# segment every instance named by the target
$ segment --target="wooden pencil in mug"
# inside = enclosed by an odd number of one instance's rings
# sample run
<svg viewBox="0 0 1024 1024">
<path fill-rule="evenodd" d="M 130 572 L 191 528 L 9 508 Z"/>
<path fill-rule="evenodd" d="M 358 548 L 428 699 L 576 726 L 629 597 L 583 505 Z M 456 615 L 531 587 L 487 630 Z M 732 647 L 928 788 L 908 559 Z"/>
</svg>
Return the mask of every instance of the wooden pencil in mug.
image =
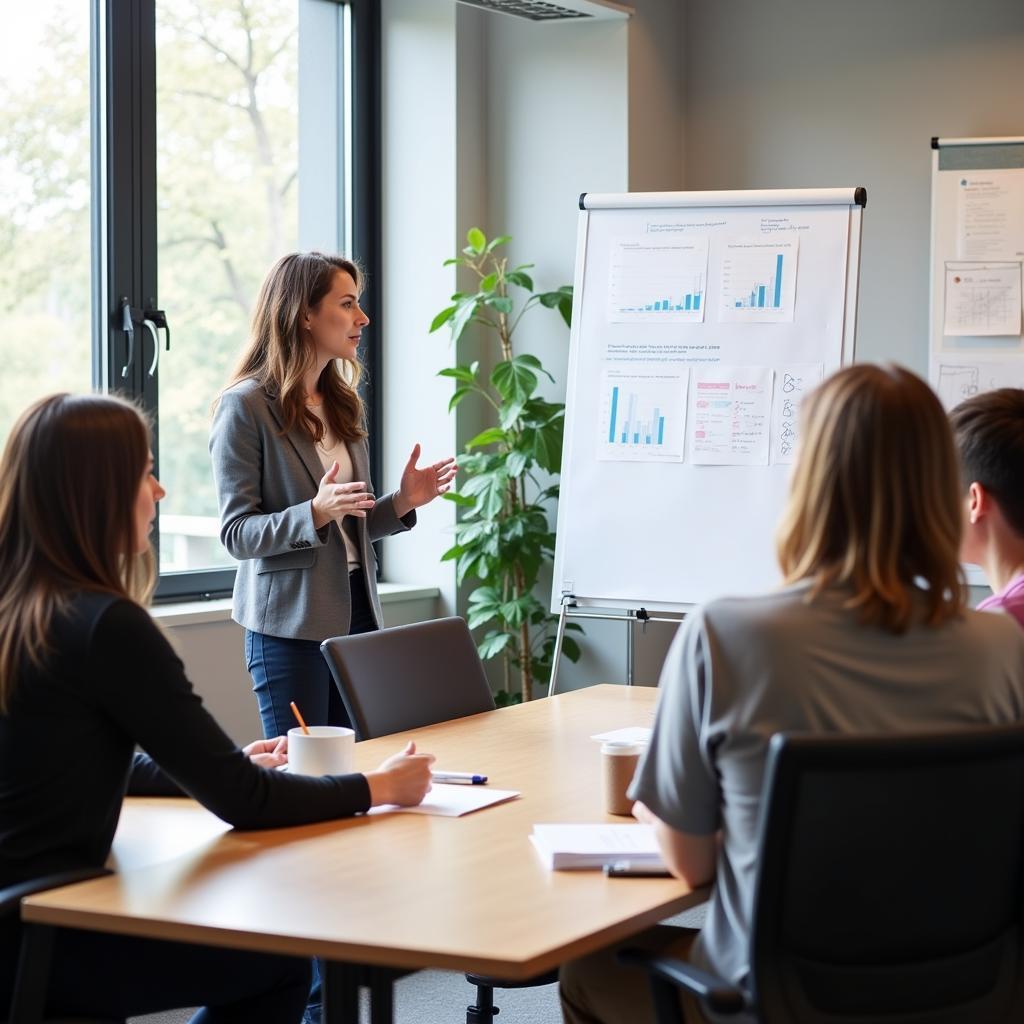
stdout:
<svg viewBox="0 0 1024 1024">
<path fill-rule="evenodd" d="M 308 728 L 295 702 L 290 702 L 290 707 L 295 717 L 302 729 L 305 735 L 309 735 L 310 733 Z"/>
</svg>

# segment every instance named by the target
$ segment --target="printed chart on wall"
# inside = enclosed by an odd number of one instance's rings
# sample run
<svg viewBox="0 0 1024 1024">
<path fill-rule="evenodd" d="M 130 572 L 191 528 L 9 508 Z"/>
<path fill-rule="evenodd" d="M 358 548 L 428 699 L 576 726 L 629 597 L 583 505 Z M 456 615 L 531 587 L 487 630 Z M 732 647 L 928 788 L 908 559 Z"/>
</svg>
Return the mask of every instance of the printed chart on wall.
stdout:
<svg viewBox="0 0 1024 1024">
<path fill-rule="evenodd" d="M 1024 138 L 986 138 L 982 139 L 934 139 L 932 143 L 932 230 L 930 326 L 930 378 L 945 406 L 950 409 L 976 393 L 1001 387 L 1024 387 L 1024 288 L 1021 281 L 1024 262 Z"/>
<path fill-rule="evenodd" d="M 852 358 L 863 190 L 853 188 L 731 193 L 681 193 L 583 196 L 580 218 L 552 608 L 568 593 L 582 606 L 679 610 L 721 594 L 761 592 L 779 582 L 772 539 L 799 441 L 801 401 L 827 374 Z"/>
</svg>

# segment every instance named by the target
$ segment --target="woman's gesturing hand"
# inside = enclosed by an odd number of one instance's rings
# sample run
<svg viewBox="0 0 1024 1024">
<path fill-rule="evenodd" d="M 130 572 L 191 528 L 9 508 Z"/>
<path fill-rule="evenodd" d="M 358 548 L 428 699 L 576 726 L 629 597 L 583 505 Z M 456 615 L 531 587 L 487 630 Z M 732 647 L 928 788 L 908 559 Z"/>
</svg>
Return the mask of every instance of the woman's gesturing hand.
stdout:
<svg viewBox="0 0 1024 1024">
<path fill-rule="evenodd" d="M 430 767 L 435 760 L 434 754 L 416 754 L 415 743 L 410 741 L 403 751 L 386 759 L 377 770 L 365 774 L 370 788 L 371 805 L 392 804 L 411 806 L 419 804 L 429 790 L 431 778 Z"/>
<path fill-rule="evenodd" d="M 335 461 L 321 479 L 317 494 L 312 500 L 312 506 L 314 526 L 318 530 L 332 520 L 338 520 L 347 515 L 365 518 L 368 509 L 373 509 L 375 502 L 372 494 L 367 491 L 365 482 L 335 483 L 340 465 Z"/>
<path fill-rule="evenodd" d="M 399 490 L 395 496 L 394 503 L 396 514 L 401 518 L 411 510 L 427 504 L 450 489 L 457 467 L 454 457 L 450 457 L 423 468 L 418 468 L 416 464 L 421 454 L 421 447 L 418 442 L 414 447 L 402 475 Z"/>
</svg>

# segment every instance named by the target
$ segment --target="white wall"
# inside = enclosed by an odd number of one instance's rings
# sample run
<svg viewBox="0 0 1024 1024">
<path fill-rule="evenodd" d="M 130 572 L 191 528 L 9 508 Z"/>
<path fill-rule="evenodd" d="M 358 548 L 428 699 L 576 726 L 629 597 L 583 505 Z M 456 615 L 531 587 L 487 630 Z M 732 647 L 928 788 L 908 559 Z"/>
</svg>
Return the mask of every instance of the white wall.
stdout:
<svg viewBox="0 0 1024 1024">
<path fill-rule="evenodd" d="M 922 373 L 927 371 L 928 260 L 931 136 L 1024 135 L 1024 5 L 1017 0 L 862 0 L 850 4 L 808 0 L 723 0 L 687 4 L 685 111 L 686 184 L 692 189 L 848 185 L 866 185 L 869 199 L 864 218 L 857 356 L 862 360 L 895 359 Z"/>
<path fill-rule="evenodd" d="M 454 289 L 454 272 L 441 264 L 456 250 L 456 10 L 451 0 L 384 0 L 382 41 L 384 208 L 383 231 L 383 335 L 374 333 L 374 342 L 383 346 L 383 386 L 380 394 L 387 426 L 383 440 L 384 487 L 395 488 L 414 442 L 423 444 L 423 463 L 455 453 L 455 424 L 447 409 L 452 385 L 435 374 L 451 362 L 445 337 L 427 333 L 430 322 Z M 453 542 L 454 504 L 439 500 L 418 511 L 419 523 L 413 533 L 384 541 L 384 569 L 389 582 L 433 584 L 441 588 L 440 614 L 451 614 L 455 608 L 454 574 L 449 563 L 440 565 L 440 557 Z"/>
</svg>

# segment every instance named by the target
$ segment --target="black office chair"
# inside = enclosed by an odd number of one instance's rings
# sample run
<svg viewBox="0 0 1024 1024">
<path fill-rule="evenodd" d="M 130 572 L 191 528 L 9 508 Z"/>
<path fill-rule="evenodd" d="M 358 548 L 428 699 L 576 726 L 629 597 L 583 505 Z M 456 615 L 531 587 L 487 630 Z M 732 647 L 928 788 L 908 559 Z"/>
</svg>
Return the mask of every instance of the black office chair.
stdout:
<svg viewBox="0 0 1024 1024">
<path fill-rule="evenodd" d="M 121 1021 L 78 1018 L 43 1018 L 54 930 L 48 926 L 26 925 L 24 929 L 14 990 L 7 1016 L 8 1024 L 125 1024 Z M 0 889 L 0 921 L 18 916 L 22 899 L 36 893 L 107 874 L 106 869 L 82 869 L 59 873 Z"/>
<path fill-rule="evenodd" d="M 329 638 L 320 644 L 359 741 L 493 710 L 495 705 L 477 650 L 465 621 L 457 616 L 350 636 Z"/>
<path fill-rule="evenodd" d="M 368 739 L 494 710 L 495 706 L 477 650 L 465 621 L 457 616 L 323 641 L 321 647 L 359 740 Z M 467 1007 L 467 1024 L 489 1022 L 499 1011 L 493 1000 L 493 988 L 517 988 L 556 983 L 557 970 L 520 982 L 467 973 L 465 978 L 477 988 L 476 1003 Z"/>
<path fill-rule="evenodd" d="M 687 963 L 638 950 L 623 951 L 622 960 L 649 968 L 659 1024 L 681 1024 L 677 986 L 689 990 L 717 1013 L 751 1012 L 761 1024 L 995 1024 L 1024 1021 L 1024 728 L 1017 726 L 887 738 L 774 736 L 768 759 L 752 924 L 750 985 L 742 990 Z"/>
</svg>

